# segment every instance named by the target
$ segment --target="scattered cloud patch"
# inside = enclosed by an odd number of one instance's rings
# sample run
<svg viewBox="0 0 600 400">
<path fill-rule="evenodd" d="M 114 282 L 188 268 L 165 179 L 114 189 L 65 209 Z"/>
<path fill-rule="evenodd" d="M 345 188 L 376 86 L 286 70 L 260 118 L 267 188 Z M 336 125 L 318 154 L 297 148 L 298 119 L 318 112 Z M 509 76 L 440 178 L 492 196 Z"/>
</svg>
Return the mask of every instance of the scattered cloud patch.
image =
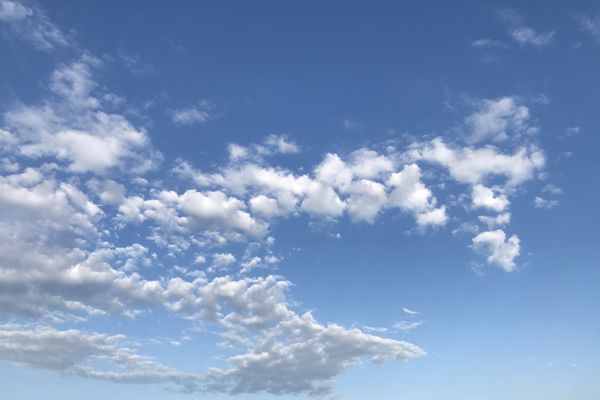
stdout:
<svg viewBox="0 0 600 400">
<path fill-rule="evenodd" d="M 575 18 L 579 24 L 581 30 L 591 35 L 595 39 L 600 41 L 600 16 L 592 17 L 583 14 L 575 15 Z"/>
<path fill-rule="evenodd" d="M 484 254 L 487 258 L 488 263 L 498 266 L 508 272 L 515 270 L 516 266 L 514 260 L 520 253 L 520 241 L 517 235 L 513 235 L 507 239 L 504 231 L 500 229 L 493 231 L 486 231 L 479 234 L 473 238 L 472 242 L 475 250 Z"/>
<path fill-rule="evenodd" d="M 536 208 L 543 208 L 548 209 L 556 207 L 559 203 L 558 200 L 552 199 L 548 199 L 538 196 L 537 195 L 534 199 L 534 204 Z"/>
<path fill-rule="evenodd" d="M 16 1 L 6 0 L 0 0 L 0 23 L 6 23 L 9 27 L 12 35 L 15 39 L 28 41 L 35 47 L 40 50 L 49 52 L 70 46 L 72 40 L 55 24 L 51 21 L 42 9 L 35 7 L 30 7 Z"/>
<path fill-rule="evenodd" d="M 207 122 L 218 117 L 218 115 L 214 111 L 215 107 L 214 104 L 206 100 L 201 100 L 197 105 L 178 109 L 173 109 L 167 110 L 167 113 L 170 117 L 173 123 L 178 126 L 190 125 Z"/>
</svg>

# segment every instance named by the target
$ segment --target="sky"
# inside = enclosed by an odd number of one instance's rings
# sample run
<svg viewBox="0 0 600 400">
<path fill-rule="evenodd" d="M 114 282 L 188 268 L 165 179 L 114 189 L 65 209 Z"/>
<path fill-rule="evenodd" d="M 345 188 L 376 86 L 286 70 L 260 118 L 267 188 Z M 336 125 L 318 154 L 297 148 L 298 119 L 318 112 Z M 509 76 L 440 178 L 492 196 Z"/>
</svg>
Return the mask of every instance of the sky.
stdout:
<svg viewBox="0 0 600 400">
<path fill-rule="evenodd" d="M 293 2 L 26 1 L 0 0 L 0 380 L 3 396 L 12 399 L 232 399 L 255 400 L 296 399 L 592 400 L 600 398 L 600 345 L 598 235 L 600 88 L 600 6 L 594 1 L 554 2 Z"/>
</svg>

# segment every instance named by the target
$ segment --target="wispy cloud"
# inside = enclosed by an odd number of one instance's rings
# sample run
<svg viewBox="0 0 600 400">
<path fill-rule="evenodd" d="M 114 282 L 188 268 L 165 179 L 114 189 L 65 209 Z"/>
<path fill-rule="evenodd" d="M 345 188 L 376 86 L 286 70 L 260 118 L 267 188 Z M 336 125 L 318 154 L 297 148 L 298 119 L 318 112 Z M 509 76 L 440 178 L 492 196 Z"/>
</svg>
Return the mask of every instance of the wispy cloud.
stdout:
<svg viewBox="0 0 600 400">
<path fill-rule="evenodd" d="M 215 105 L 207 100 L 201 100 L 197 105 L 176 109 L 171 109 L 167 110 L 167 113 L 170 117 L 173 123 L 178 126 L 198 124 L 199 123 L 203 123 L 218 118 L 219 114 L 215 112 Z"/>
<path fill-rule="evenodd" d="M 9 26 L 14 38 L 18 40 L 25 40 L 31 43 L 37 48 L 44 51 L 52 51 L 64 47 L 68 47 L 71 43 L 72 39 L 61 30 L 57 25 L 53 23 L 42 9 L 31 6 L 27 6 L 17 1 L 5 0 L 0 0 L 0 23 L 5 23 Z"/>
<path fill-rule="evenodd" d="M 513 40 L 523 47 L 532 47 L 540 49 L 551 45 L 556 35 L 556 31 L 552 30 L 545 32 L 539 32 L 529 26 L 525 25 L 523 16 L 519 14 L 516 10 L 510 9 L 503 9 L 498 11 L 498 15 L 499 19 L 507 24 L 508 28 L 508 33 Z"/>
<path fill-rule="evenodd" d="M 593 17 L 583 14 L 579 14 L 574 17 L 579 24 L 581 30 L 593 36 L 596 40 L 600 40 L 600 16 Z"/>
</svg>

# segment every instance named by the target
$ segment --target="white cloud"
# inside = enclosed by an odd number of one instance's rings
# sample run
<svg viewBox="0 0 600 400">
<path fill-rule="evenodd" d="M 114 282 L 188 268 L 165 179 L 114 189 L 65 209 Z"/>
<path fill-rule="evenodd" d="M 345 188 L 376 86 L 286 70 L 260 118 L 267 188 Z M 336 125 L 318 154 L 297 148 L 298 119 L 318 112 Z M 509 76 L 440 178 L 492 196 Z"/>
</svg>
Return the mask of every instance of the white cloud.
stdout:
<svg viewBox="0 0 600 400">
<path fill-rule="evenodd" d="M 276 216 L 281 216 L 286 214 L 286 210 L 282 209 L 279 205 L 276 199 L 266 196 L 262 194 L 251 198 L 249 203 L 253 213 L 255 213 L 266 218 L 272 218 Z"/>
<path fill-rule="evenodd" d="M 414 310 L 410 309 L 406 307 L 403 307 L 402 310 L 405 313 L 409 315 L 419 315 L 420 313 Z"/>
<path fill-rule="evenodd" d="M 413 330 L 417 328 L 422 325 L 423 325 L 424 321 L 399 321 L 393 325 L 393 329 L 397 331 L 406 331 Z"/>
<path fill-rule="evenodd" d="M 37 48 L 44 51 L 50 51 L 70 45 L 70 39 L 62 32 L 58 26 L 54 24 L 42 10 L 38 8 L 27 7 L 19 2 L 7 0 L 0 0 L 0 21 L 8 24 L 12 31 L 15 38 L 28 41 L 32 43 Z"/>
<path fill-rule="evenodd" d="M 530 46 L 538 48 L 543 48 L 548 46 L 551 44 L 556 33 L 554 30 L 546 32 L 540 33 L 536 32 L 533 28 L 525 26 L 519 26 L 509 31 L 512 38 L 514 40 L 521 46 Z"/>
<path fill-rule="evenodd" d="M 99 174 L 107 174 L 116 169 L 133 173 L 140 173 L 153 168 L 161 161 L 161 155 L 151 145 L 146 131 L 142 128 L 136 128 L 121 114 L 110 114 L 103 111 L 99 100 L 93 96 L 93 91 L 97 85 L 91 78 L 91 68 L 99 62 L 91 57 L 84 57 L 76 62 L 53 71 L 50 88 L 59 97 L 47 99 L 42 105 L 34 106 L 19 105 L 7 111 L 4 116 L 6 128 L 18 138 L 17 146 L 20 155 L 34 160 L 44 157 L 52 157 L 60 163 L 66 163 L 69 170 L 76 173 L 93 172 Z"/>
<path fill-rule="evenodd" d="M 499 141 L 505 140 L 512 136 L 529 135 L 537 132 L 537 128 L 532 125 L 529 109 L 523 105 L 519 105 L 517 99 L 510 97 L 503 97 L 493 100 L 483 100 L 479 102 L 477 111 L 468 117 L 465 120 L 471 132 L 470 137 L 470 142 L 478 142 L 486 140 Z"/>
<path fill-rule="evenodd" d="M 228 148 L 229 154 L 230 161 L 252 161 L 261 162 L 265 157 L 280 154 L 296 154 L 300 152 L 300 146 L 286 135 L 277 135 L 273 134 L 265 137 L 261 144 L 252 144 L 248 146 L 244 146 L 234 143 L 229 144 Z"/>
<path fill-rule="evenodd" d="M 325 216 L 338 217 L 342 215 L 346 206 L 345 202 L 341 200 L 336 192 L 332 188 L 321 183 L 312 181 L 305 189 L 306 196 L 301 205 L 301 208 L 308 213 L 319 216 Z"/>
<path fill-rule="evenodd" d="M 495 216 L 479 216 L 478 219 L 490 229 L 497 227 L 501 227 L 507 225 L 510 221 L 512 215 L 508 212 L 504 212 L 506 213 L 499 214 Z"/>
<path fill-rule="evenodd" d="M 538 208 L 544 208 L 548 209 L 556 207 L 559 203 L 558 200 L 552 199 L 546 199 L 542 197 L 538 196 L 537 195 L 534 199 L 534 206 Z"/>
<path fill-rule="evenodd" d="M 505 211 L 509 204 L 509 201 L 504 194 L 496 194 L 494 190 L 479 184 L 473 186 L 472 195 L 472 199 L 473 207 L 478 208 L 486 208 L 498 212 Z"/>
<path fill-rule="evenodd" d="M 201 100 L 197 105 L 185 108 L 168 110 L 167 112 L 174 124 L 179 126 L 186 125 L 190 125 L 198 123 L 203 123 L 218 117 L 213 111 L 215 107 L 212 103 L 206 100 Z"/>
<path fill-rule="evenodd" d="M 412 155 L 415 159 L 421 159 L 439 164 L 447 168 L 450 174 L 457 182 L 474 184 L 484 183 L 487 178 L 493 176 L 505 176 L 508 185 L 514 186 L 533 178 L 535 172 L 543 167 L 545 163 L 545 157 L 542 151 L 534 147 L 526 148 L 522 147 L 512 154 L 500 153 L 496 148 L 488 146 L 479 148 L 471 147 L 449 147 L 441 138 L 437 138 L 432 141 L 416 147 Z"/>
<path fill-rule="evenodd" d="M 216 253 L 212 255 L 213 262 L 213 266 L 217 268 L 225 268 L 232 264 L 236 261 L 236 259 L 234 255 L 230 253 Z"/>
<path fill-rule="evenodd" d="M 265 138 L 264 144 L 266 147 L 269 154 L 273 153 L 288 154 L 295 154 L 300 152 L 300 148 L 298 144 L 285 135 L 270 135 Z"/>
<path fill-rule="evenodd" d="M 233 197 L 228 197 L 225 193 L 217 191 L 208 192 L 204 193 L 193 190 L 188 190 L 182 195 L 175 199 L 180 205 L 181 209 L 191 217 L 187 221 L 192 227 L 196 225 L 204 229 L 214 229 L 219 230 L 223 229 L 237 231 L 255 237 L 261 237 L 265 231 L 265 225 L 254 219 L 248 212 L 244 211 L 245 205 L 243 202 Z"/>
<path fill-rule="evenodd" d="M 348 188 L 346 192 L 350 194 L 347 200 L 347 212 L 353 220 L 373 223 L 380 211 L 385 205 L 387 201 L 387 195 L 383 184 L 366 179 L 362 179 L 352 183 Z"/>
<path fill-rule="evenodd" d="M 335 324 L 323 325 L 317 322 L 309 312 L 301 316 L 296 315 L 280 323 L 265 333 L 264 337 L 256 341 L 247 353 L 230 357 L 231 366 L 226 369 L 212 369 L 211 374 L 213 390 L 228 392 L 232 394 L 266 392 L 277 395 L 307 393 L 316 397 L 327 395 L 330 391 L 333 378 L 348 368 L 364 359 L 379 363 L 386 361 L 408 359 L 425 355 L 423 350 L 409 343 L 397 340 L 383 338 L 366 333 L 358 329 L 349 329 Z"/>
<path fill-rule="evenodd" d="M 131 348 L 121 345 L 126 338 L 121 335 L 111 335 L 96 333 L 86 333 L 75 329 L 61 330 L 45 326 L 31 328 L 15 325 L 0 325 L 0 359 L 8 361 L 24 366 L 45 369 L 57 374 L 106 380 L 125 383 L 169 383 L 182 390 L 189 390 L 195 388 L 202 378 L 198 375 L 184 372 L 168 367 L 149 357 L 141 355 Z"/>
<path fill-rule="evenodd" d="M 391 174 L 386 184 L 393 189 L 389 196 L 389 206 L 394 207 L 399 207 L 414 214 L 418 224 L 422 226 L 429 225 L 443 225 L 447 222 L 447 218 L 444 207 L 435 208 L 437 202 L 431 191 L 421 181 L 421 170 L 417 164 L 411 164 L 405 166 L 401 171 Z"/>
<path fill-rule="evenodd" d="M 473 238 L 472 242 L 475 250 L 482 253 L 487 256 L 487 262 L 500 267 L 508 272 L 513 271 L 516 267 L 514 260 L 520 253 L 520 241 L 516 234 L 507 239 L 504 230 L 499 229 L 494 231 L 489 231 L 483 232 Z"/>
</svg>

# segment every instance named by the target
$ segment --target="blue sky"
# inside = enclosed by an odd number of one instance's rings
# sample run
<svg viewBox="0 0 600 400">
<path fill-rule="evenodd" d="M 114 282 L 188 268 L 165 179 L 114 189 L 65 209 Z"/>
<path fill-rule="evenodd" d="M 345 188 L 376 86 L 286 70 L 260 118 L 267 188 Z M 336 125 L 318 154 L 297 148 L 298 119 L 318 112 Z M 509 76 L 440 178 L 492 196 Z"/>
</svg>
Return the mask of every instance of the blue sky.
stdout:
<svg viewBox="0 0 600 400">
<path fill-rule="evenodd" d="M 600 347 L 598 233 L 599 162 L 597 158 L 599 114 L 600 8 L 593 2 L 436 2 L 416 4 L 405 2 L 90 2 L 0 0 L 0 382 L 8 398 L 278 399 L 589 399 L 600 398 Z"/>
</svg>

